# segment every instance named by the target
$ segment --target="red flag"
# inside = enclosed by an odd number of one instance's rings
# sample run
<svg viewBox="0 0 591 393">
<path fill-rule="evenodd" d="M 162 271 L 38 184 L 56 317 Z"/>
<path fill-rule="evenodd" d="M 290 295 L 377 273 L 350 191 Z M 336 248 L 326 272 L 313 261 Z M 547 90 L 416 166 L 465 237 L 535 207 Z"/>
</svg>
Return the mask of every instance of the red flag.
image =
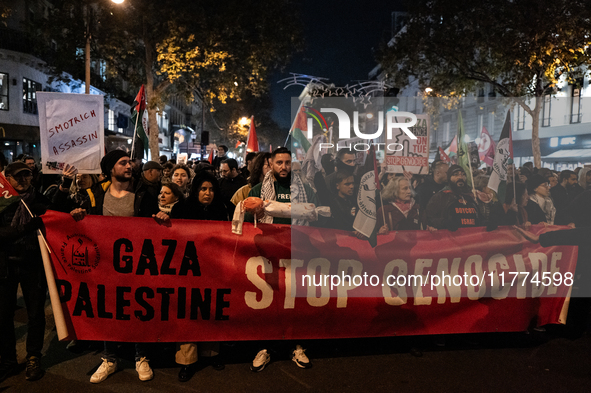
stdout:
<svg viewBox="0 0 591 393">
<path fill-rule="evenodd" d="M 214 150 L 212 146 L 211 152 L 210 152 L 208 160 L 209 160 L 209 163 L 213 165 Z"/>
<path fill-rule="evenodd" d="M 439 151 L 439 159 L 444 162 L 449 164 L 451 161 L 451 160 L 447 154 L 445 153 L 441 147 L 438 147 Z"/>
<path fill-rule="evenodd" d="M 270 145 L 270 153 L 272 153 L 273 152 L 272 147 L 272 145 Z"/>
<path fill-rule="evenodd" d="M 1 212 L 14 202 L 18 202 L 20 200 L 20 196 L 16 191 L 11 185 L 9 181 L 0 173 L 0 212 Z"/>
<path fill-rule="evenodd" d="M 481 133 L 480 138 L 480 142 L 478 148 L 479 155 L 481 161 L 485 162 L 488 166 L 493 166 L 495 151 L 495 144 L 490 135 L 485 127 L 483 127 Z"/>
<path fill-rule="evenodd" d="M 256 133 L 254 120 L 254 116 L 251 116 L 251 121 L 246 148 L 246 152 L 258 152 L 259 150 L 259 145 Z"/>
</svg>

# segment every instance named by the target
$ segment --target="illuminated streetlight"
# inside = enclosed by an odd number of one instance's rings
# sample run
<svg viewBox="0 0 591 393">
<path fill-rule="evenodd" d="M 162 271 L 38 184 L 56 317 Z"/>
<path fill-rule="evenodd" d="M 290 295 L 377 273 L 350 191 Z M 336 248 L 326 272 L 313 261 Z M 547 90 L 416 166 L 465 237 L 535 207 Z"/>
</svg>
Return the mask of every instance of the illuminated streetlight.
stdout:
<svg viewBox="0 0 591 393">
<path fill-rule="evenodd" d="M 432 88 L 428 87 L 425 89 L 425 93 L 427 93 L 427 94 L 432 92 L 433 90 Z"/>
<path fill-rule="evenodd" d="M 373 118 L 373 114 L 371 113 L 367 113 L 366 116 L 368 119 L 372 119 Z"/>
<path fill-rule="evenodd" d="M 250 121 L 251 120 L 246 117 L 242 117 L 239 121 L 240 122 L 238 122 L 240 126 L 244 127 L 248 125 Z"/>
</svg>

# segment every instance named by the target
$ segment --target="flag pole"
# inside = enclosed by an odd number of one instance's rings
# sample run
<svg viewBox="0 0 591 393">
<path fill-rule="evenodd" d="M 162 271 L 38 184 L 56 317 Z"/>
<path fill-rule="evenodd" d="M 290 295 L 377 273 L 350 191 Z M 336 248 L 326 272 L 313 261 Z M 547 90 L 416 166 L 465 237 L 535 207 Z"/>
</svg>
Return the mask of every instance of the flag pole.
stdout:
<svg viewBox="0 0 591 393">
<path fill-rule="evenodd" d="M 55 322 L 59 340 L 62 340 L 68 337 L 68 331 L 64 316 L 59 294 L 55 280 L 49 255 L 51 251 L 47 243 L 45 238 L 40 229 L 37 229 L 37 236 L 41 252 L 47 284 Z M 32 217 L 35 217 L 25 202 L 22 199 L 20 200 Z"/>
<path fill-rule="evenodd" d="M 51 253 L 51 251 L 47 243 L 45 238 L 39 229 L 37 231 L 38 235 L 44 244 L 47 249 L 48 252 Z M 33 219 L 35 216 L 30 210 L 28 206 L 24 201 L 25 200 L 20 199 L 21 202 L 25 207 Z"/>
<path fill-rule="evenodd" d="M 40 230 L 38 230 L 38 240 L 42 256 L 43 264 L 51 303 L 59 341 L 68 337 L 68 331 L 63 312 L 63 310 L 60 299 L 48 251 L 50 249 L 43 246 L 43 242 L 46 242 Z"/>
<path fill-rule="evenodd" d="M 137 135 L 137 126 L 139 119 L 139 114 L 136 108 L 136 113 L 137 113 L 133 136 L 131 153 L 130 155 L 133 160 L 133 156 L 135 147 L 135 142 Z"/>
</svg>

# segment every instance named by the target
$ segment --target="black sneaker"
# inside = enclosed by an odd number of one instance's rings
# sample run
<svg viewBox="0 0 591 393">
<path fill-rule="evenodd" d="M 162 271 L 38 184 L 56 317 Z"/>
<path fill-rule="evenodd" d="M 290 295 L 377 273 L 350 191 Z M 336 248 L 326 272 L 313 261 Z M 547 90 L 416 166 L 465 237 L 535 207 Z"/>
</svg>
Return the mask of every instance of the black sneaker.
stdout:
<svg viewBox="0 0 591 393">
<path fill-rule="evenodd" d="M 18 373 L 18 365 L 16 361 L 10 362 L 12 361 L 8 361 L 4 362 L 0 362 L 0 383 L 4 381 L 6 379 Z"/>
<path fill-rule="evenodd" d="M 36 356 L 32 356 L 27 359 L 26 366 L 26 380 L 30 381 L 34 381 L 38 380 L 42 378 L 45 372 L 41 367 L 40 359 Z"/>
</svg>

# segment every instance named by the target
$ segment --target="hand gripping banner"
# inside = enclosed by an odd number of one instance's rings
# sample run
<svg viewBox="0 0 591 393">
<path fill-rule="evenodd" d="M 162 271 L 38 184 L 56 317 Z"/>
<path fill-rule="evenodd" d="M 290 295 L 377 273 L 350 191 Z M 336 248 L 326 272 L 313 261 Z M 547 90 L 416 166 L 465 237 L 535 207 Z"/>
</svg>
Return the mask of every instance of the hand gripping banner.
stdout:
<svg viewBox="0 0 591 393">
<path fill-rule="evenodd" d="M 70 339 L 163 342 L 336 338 L 502 331 L 522 331 L 531 326 L 565 322 L 564 303 L 568 297 L 577 256 L 577 247 L 543 248 L 520 239 L 512 229 L 506 228 L 490 232 L 477 230 L 450 232 L 404 231 L 381 236 L 375 249 L 344 231 L 282 225 L 244 225 L 242 237 L 232 234 L 230 222 L 172 220 L 171 226 L 160 226 L 153 219 L 91 216 L 77 223 L 67 214 L 50 211 L 43 216 L 57 285 Z"/>
</svg>

